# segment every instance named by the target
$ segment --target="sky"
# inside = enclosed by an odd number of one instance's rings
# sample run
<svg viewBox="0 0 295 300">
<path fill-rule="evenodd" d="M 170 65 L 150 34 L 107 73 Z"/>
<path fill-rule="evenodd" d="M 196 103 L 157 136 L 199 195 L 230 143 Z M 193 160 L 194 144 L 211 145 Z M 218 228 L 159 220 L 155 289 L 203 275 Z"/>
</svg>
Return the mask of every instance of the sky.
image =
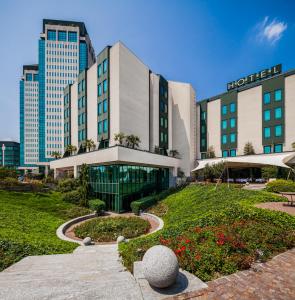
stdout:
<svg viewBox="0 0 295 300">
<path fill-rule="evenodd" d="M 278 1 L 250 0 L 243 2 L 225 0 L 221 1 L 206 0 L 86 0 L 0 0 L 0 108 L 0 139 L 8 139 L 19 140 L 19 83 L 22 73 L 22 65 L 37 63 L 38 53 L 38 41 L 42 26 L 42 18 L 84 21 L 97 55 L 107 45 L 111 45 L 120 40 L 138 56 L 153 72 L 162 74 L 166 79 L 191 83 L 195 90 L 198 101 L 226 91 L 226 83 L 279 63 L 283 63 L 283 71 L 295 69 L 295 1 L 291 0 Z"/>
</svg>

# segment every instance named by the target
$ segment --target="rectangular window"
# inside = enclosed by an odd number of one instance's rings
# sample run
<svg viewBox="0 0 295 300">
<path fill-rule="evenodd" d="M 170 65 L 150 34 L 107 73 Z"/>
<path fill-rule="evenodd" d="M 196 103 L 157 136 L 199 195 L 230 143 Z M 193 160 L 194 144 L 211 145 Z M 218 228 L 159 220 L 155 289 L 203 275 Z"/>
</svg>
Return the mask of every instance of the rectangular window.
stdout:
<svg viewBox="0 0 295 300">
<path fill-rule="evenodd" d="M 230 136 L 230 141 L 231 143 L 235 143 L 236 141 L 236 134 L 235 133 L 231 133 Z"/>
<path fill-rule="evenodd" d="M 26 76 L 26 81 L 32 81 L 32 77 L 33 78 L 31 73 L 27 73 Z"/>
<path fill-rule="evenodd" d="M 231 113 L 235 113 L 236 109 L 236 104 L 235 103 L 231 103 L 230 106 L 230 111 Z"/>
<path fill-rule="evenodd" d="M 201 153 L 201 159 L 206 159 L 207 155 L 206 153 Z"/>
<path fill-rule="evenodd" d="M 34 74 L 33 77 L 33 81 L 38 81 L 38 74 Z"/>
<path fill-rule="evenodd" d="M 279 153 L 283 152 L 283 148 L 282 144 L 275 144 L 274 147 L 274 151 L 275 153 Z"/>
<path fill-rule="evenodd" d="M 169 119 L 165 118 L 165 128 L 168 128 L 168 120 Z"/>
<path fill-rule="evenodd" d="M 227 120 L 223 120 L 222 123 L 222 128 L 223 130 L 227 129 Z"/>
<path fill-rule="evenodd" d="M 102 102 L 98 103 L 98 115 L 101 115 L 102 113 Z"/>
<path fill-rule="evenodd" d="M 164 136 L 163 132 L 161 132 L 160 137 L 160 141 L 163 142 L 164 142 Z"/>
<path fill-rule="evenodd" d="M 277 137 L 281 137 L 282 135 L 282 125 L 276 125 L 275 128 L 275 136 Z"/>
<path fill-rule="evenodd" d="M 222 114 L 225 115 L 227 114 L 227 105 L 223 105 L 222 108 Z"/>
<path fill-rule="evenodd" d="M 85 80 L 83 78 L 82 83 L 82 91 L 86 90 L 85 89 Z"/>
<path fill-rule="evenodd" d="M 103 82 L 103 93 L 106 93 L 107 91 L 108 86 L 108 82 L 109 81 L 105 80 Z"/>
<path fill-rule="evenodd" d="M 103 73 L 106 73 L 107 71 L 108 64 L 108 60 L 106 58 L 103 62 Z"/>
<path fill-rule="evenodd" d="M 236 126 L 236 119 L 235 118 L 231 118 L 230 121 L 230 126 L 231 128 L 235 128 Z"/>
<path fill-rule="evenodd" d="M 271 97 L 269 92 L 265 93 L 264 92 L 263 100 L 264 104 L 270 104 L 271 100 Z"/>
<path fill-rule="evenodd" d="M 108 105 L 107 100 L 106 98 L 103 102 L 103 112 L 106 113 L 108 109 Z"/>
<path fill-rule="evenodd" d="M 223 135 L 222 138 L 222 144 L 227 144 L 227 135 Z"/>
<path fill-rule="evenodd" d="M 264 130 L 264 138 L 270 138 L 271 134 L 271 132 L 270 127 L 265 127 Z"/>
<path fill-rule="evenodd" d="M 202 112 L 201 118 L 203 119 L 201 120 L 206 120 L 206 112 L 204 112 L 206 111 Z"/>
<path fill-rule="evenodd" d="M 160 127 L 163 127 L 164 125 L 164 121 L 163 117 L 160 117 Z"/>
<path fill-rule="evenodd" d="M 201 128 L 201 133 L 204 134 L 206 133 L 206 129 L 205 125 L 202 125 Z"/>
<path fill-rule="evenodd" d="M 276 108 L 275 109 L 275 119 L 281 119 L 282 117 L 282 108 L 280 107 Z"/>
<path fill-rule="evenodd" d="M 104 120 L 103 121 L 103 131 L 105 134 L 108 130 L 108 120 L 106 119 Z"/>
<path fill-rule="evenodd" d="M 81 91 L 81 83 L 82 82 L 78 83 L 78 93 L 82 92 Z"/>
<path fill-rule="evenodd" d="M 203 137 L 201 140 L 201 146 L 204 147 L 206 146 L 206 141 Z"/>
<path fill-rule="evenodd" d="M 232 157 L 236 157 L 236 149 L 231 149 L 230 152 L 230 156 Z"/>
<path fill-rule="evenodd" d="M 47 30 L 47 40 L 52 40 L 53 41 L 54 40 L 55 42 L 56 38 L 56 31 L 54 30 Z"/>
<path fill-rule="evenodd" d="M 77 42 L 77 32 L 75 32 L 69 31 L 68 34 L 68 41 L 71 42 Z"/>
<path fill-rule="evenodd" d="M 58 41 L 66 41 L 67 39 L 66 31 L 58 31 Z"/>
<path fill-rule="evenodd" d="M 164 136 L 164 140 L 166 144 L 168 141 L 168 136 L 165 132 Z"/>
<path fill-rule="evenodd" d="M 274 96 L 275 100 L 276 101 L 281 101 L 282 99 L 282 90 L 280 89 L 278 90 L 276 90 L 275 93 L 275 98 Z"/>
<path fill-rule="evenodd" d="M 222 153 L 222 157 L 228 157 L 228 150 L 224 150 Z"/>
<path fill-rule="evenodd" d="M 101 121 L 99 122 L 98 123 L 98 134 L 102 134 L 103 130 L 103 122 Z"/>
<path fill-rule="evenodd" d="M 98 96 L 101 96 L 102 94 L 102 87 L 101 82 L 98 86 Z"/>
<path fill-rule="evenodd" d="M 98 72 L 97 70 L 98 74 L 98 76 L 99 78 L 102 74 L 102 67 L 100 63 L 98 66 Z"/>
<path fill-rule="evenodd" d="M 269 144 L 268 146 L 264 146 L 264 154 L 268 154 L 271 153 L 271 147 Z"/>
<path fill-rule="evenodd" d="M 265 110 L 264 113 L 264 121 L 270 121 L 271 117 L 271 110 Z"/>
</svg>

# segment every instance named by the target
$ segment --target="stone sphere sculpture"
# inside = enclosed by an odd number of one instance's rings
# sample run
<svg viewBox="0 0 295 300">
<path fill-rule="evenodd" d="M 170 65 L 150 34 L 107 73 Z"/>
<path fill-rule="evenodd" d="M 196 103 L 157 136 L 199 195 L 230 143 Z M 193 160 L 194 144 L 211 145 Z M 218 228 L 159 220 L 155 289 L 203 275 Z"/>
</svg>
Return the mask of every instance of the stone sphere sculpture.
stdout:
<svg viewBox="0 0 295 300">
<path fill-rule="evenodd" d="M 119 236 L 117 239 L 117 243 L 120 243 L 125 241 L 125 237 L 123 236 Z"/>
<path fill-rule="evenodd" d="M 172 250 L 165 246 L 159 245 L 150 248 L 145 254 L 142 261 L 143 271 L 144 276 L 151 286 L 159 288 L 165 288 L 170 286 L 175 283 L 179 272 L 179 267 L 177 258 L 175 254 Z"/>
<path fill-rule="evenodd" d="M 85 245 L 86 246 L 91 245 L 91 238 L 89 237 L 85 237 L 87 238 L 84 238 L 82 242 L 84 246 Z"/>
</svg>

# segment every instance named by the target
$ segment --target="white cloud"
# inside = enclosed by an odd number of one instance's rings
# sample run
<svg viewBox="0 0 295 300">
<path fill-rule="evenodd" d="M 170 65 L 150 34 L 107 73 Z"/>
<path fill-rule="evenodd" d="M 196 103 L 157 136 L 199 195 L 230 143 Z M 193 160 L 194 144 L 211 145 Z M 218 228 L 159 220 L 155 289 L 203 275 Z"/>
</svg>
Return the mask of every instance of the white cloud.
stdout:
<svg viewBox="0 0 295 300">
<path fill-rule="evenodd" d="M 256 29 L 258 33 L 257 32 L 257 37 L 259 41 L 264 42 L 264 41 L 268 42 L 273 45 L 278 41 L 280 40 L 284 32 L 287 28 L 287 23 L 282 22 L 278 21 L 275 19 L 271 21 L 268 16 L 266 17 L 265 17 L 263 21 L 257 24 Z"/>
</svg>

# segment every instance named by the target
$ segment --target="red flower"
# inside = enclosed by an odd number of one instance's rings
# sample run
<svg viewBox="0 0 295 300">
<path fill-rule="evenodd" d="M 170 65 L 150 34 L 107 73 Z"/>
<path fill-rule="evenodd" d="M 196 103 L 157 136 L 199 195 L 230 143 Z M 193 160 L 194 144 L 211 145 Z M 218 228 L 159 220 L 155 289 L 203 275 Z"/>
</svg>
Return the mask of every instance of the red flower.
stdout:
<svg viewBox="0 0 295 300">
<path fill-rule="evenodd" d="M 189 239 L 186 239 L 185 242 L 187 244 L 191 242 Z"/>
<path fill-rule="evenodd" d="M 218 239 L 216 243 L 216 244 L 220 246 L 223 245 L 225 244 L 223 243 L 225 243 L 223 239 Z"/>
<path fill-rule="evenodd" d="M 196 254 L 198 255 L 195 255 L 195 258 L 198 262 L 201 258 L 201 255 L 200 254 Z"/>
<path fill-rule="evenodd" d="M 185 245 L 184 247 L 183 245 L 181 248 L 181 251 L 185 251 L 186 249 Z"/>
</svg>

